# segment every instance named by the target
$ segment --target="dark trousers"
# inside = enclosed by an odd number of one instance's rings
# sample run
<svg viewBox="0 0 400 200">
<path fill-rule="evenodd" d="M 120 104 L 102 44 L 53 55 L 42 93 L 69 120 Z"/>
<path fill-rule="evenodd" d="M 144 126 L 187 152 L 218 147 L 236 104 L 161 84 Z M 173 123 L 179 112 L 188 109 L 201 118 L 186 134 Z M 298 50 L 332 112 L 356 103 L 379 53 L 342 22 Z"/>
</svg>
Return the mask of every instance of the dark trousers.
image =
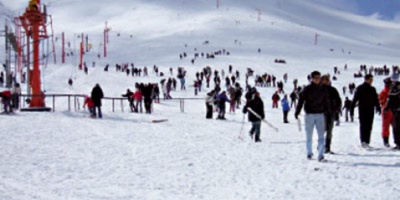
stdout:
<svg viewBox="0 0 400 200">
<path fill-rule="evenodd" d="M 98 116 L 96 117 L 101 118 L 102 118 L 101 106 L 95 106 L 93 110 L 93 115 L 96 116 L 96 108 L 98 112 Z"/>
<path fill-rule="evenodd" d="M 256 121 L 254 122 L 250 122 L 252 123 L 252 127 L 250 131 L 251 136 L 252 135 L 255 134 L 255 140 L 259 140 L 260 138 L 261 125 L 261 121 Z"/>
<path fill-rule="evenodd" d="M 330 149 L 332 138 L 333 135 L 332 135 L 334 124 L 335 118 L 335 114 L 326 114 L 325 117 L 326 134 L 325 139 L 325 148 L 326 150 L 330 150 Z"/>
<path fill-rule="evenodd" d="M 394 141 L 396 145 L 396 146 L 400 146 L 400 111 L 399 113 L 398 111 L 393 113 L 393 133 Z"/>
<path fill-rule="evenodd" d="M 210 104 L 206 103 L 206 119 L 212 119 L 213 115 L 213 106 Z"/>
<path fill-rule="evenodd" d="M 283 119 L 286 124 L 288 121 L 288 119 L 287 119 L 289 111 L 283 111 Z"/>
<path fill-rule="evenodd" d="M 149 98 L 145 98 L 144 100 L 144 104 L 146 112 L 146 113 L 150 114 L 151 112 L 151 108 L 152 100 Z"/>
<path fill-rule="evenodd" d="M 373 124 L 374 114 L 365 114 L 361 113 L 359 118 L 360 122 L 360 139 L 361 143 L 365 143 L 369 144 L 370 142 L 371 132 Z"/>
</svg>

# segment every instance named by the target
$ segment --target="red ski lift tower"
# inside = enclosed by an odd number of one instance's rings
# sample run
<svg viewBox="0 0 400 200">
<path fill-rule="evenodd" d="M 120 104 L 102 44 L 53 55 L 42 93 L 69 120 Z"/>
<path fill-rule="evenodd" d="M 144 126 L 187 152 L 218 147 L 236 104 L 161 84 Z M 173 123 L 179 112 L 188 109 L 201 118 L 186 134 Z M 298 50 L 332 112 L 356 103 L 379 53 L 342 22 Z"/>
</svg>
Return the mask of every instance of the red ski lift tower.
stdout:
<svg viewBox="0 0 400 200">
<path fill-rule="evenodd" d="M 19 19 L 23 28 L 30 40 L 32 40 L 33 54 L 32 62 L 33 64 L 33 69 L 28 72 L 30 77 L 29 83 L 31 87 L 32 91 L 32 97 L 30 103 L 30 108 L 26 109 L 23 109 L 23 111 L 50 111 L 51 109 L 45 107 L 44 95 L 41 89 L 41 83 L 40 60 L 40 40 L 48 38 L 47 30 L 46 26 L 47 16 L 46 9 L 43 10 L 46 12 L 42 12 L 40 0 L 30 0 L 25 12 Z"/>
</svg>

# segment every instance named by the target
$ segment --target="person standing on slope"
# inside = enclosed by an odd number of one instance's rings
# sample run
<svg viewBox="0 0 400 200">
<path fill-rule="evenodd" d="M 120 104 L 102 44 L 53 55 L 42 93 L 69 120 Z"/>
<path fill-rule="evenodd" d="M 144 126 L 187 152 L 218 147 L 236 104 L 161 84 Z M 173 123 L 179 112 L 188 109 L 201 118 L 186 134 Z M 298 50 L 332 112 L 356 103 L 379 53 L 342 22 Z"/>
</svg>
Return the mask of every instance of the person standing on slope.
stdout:
<svg viewBox="0 0 400 200">
<path fill-rule="evenodd" d="M 369 148 L 371 132 L 373 125 L 374 114 L 376 111 L 379 115 L 381 113 L 381 109 L 379 104 L 378 95 L 376 91 L 375 87 L 372 86 L 373 80 L 373 75 L 369 74 L 364 77 L 364 83 L 357 87 L 353 98 L 352 105 L 351 116 L 354 116 L 354 109 L 358 103 L 358 109 L 360 124 L 360 138 L 361 144 L 363 148 Z"/>
<path fill-rule="evenodd" d="M 390 125 L 394 122 L 393 119 L 393 114 L 391 110 L 389 109 L 386 110 L 387 104 L 392 83 L 391 78 L 387 78 L 383 80 L 385 85 L 383 89 L 380 93 L 378 97 L 379 97 L 379 103 L 382 109 L 383 110 L 381 115 L 382 117 L 382 134 L 383 142 L 385 147 L 390 147 L 389 143 L 390 129 Z"/>
<path fill-rule="evenodd" d="M 400 150 L 400 82 L 397 80 L 393 80 L 391 81 L 395 82 L 390 91 L 389 95 L 389 99 L 386 106 L 384 110 L 384 112 L 389 112 L 391 111 L 393 115 L 393 131 L 394 141 L 396 145 L 393 150 Z"/>
<path fill-rule="evenodd" d="M 288 114 L 290 110 L 290 107 L 287 95 L 285 94 L 282 100 L 281 101 L 282 109 L 284 118 L 283 116 L 283 119 L 284 123 L 289 123 L 288 118 Z"/>
<path fill-rule="evenodd" d="M 230 101 L 227 96 L 226 93 L 226 91 L 223 91 L 222 93 L 217 96 L 217 100 L 219 109 L 219 113 L 217 119 L 220 119 L 225 120 L 226 106 L 226 102 L 230 102 Z"/>
<path fill-rule="evenodd" d="M 342 101 L 340 97 L 339 93 L 335 87 L 331 86 L 331 83 L 329 75 L 325 75 L 321 77 L 321 82 L 323 86 L 326 90 L 328 94 L 329 102 L 330 109 L 328 110 L 331 112 L 326 112 L 325 114 L 326 134 L 325 147 L 325 151 L 326 155 L 327 153 L 334 154 L 331 150 L 331 146 L 332 136 L 334 124 L 336 117 L 340 112 L 341 111 Z"/>
<path fill-rule="evenodd" d="M 312 148 L 312 140 L 313 130 L 315 126 L 317 131 L 318 137 L 318 160 L 321 162 L 326 162 L 326 159 L 324 158 L 325 140 L 324 136 L 325 128 L 325 113 L 329 113 L 329 103 L 328 94 L 324 88 L 320 85 L 321 75 L 318 71 L 312 72 L 310 77 L 311 81 L 309 85 L 304 88 L 300 94 L 299 101 L 296 110 L 295 114 L 295 118 L 298 119 L 304 104 L 304 109 L 306 114 L 305 117 L 306 142 L 307 156 L 308 159 L 312 159 L 313 155 Z"/>
<path fill-rule="evenodd" d="M 97 107 L 98 114 L 97 118 L 102 118 L 102 114 L 101 109 L 102 104 L 101 101 L 104 96 L 103 92 L 99 84 L 96 84 L 91 93 L 91 97 L 95 107 L 93 110 L 93 114 L 95 118 L 96 116 L 96 109 Z"/>
<path fill-rule="evenodd" d="M 252 139 L 255 134 L 255 138 L 254 138 L 256 143 L 261 142 L 260 136 L 261 128 L 261 122 L 265 117 L 264 108 L 264 104 L 261 98 L 260 99 L 260 95 L 256 90 L 253 94 L 253 95 L 252 99 L 248 100 L 246 104 L 243 109 L 243 113 L 245 114 L 248 112 L 248 118 L 251 123 L 252 123 L 252 127 L 249 134 Z M 250 109 L 258 115 L 259 116 L 257 116 L 250 111 L 248 111 Z"/>
<path fill-rule="evenodd" d="M 205 101 L 206 105 L 206 119 L 212 119 L 213 117 L 213 105 L 216 97 L 215 95 L 215 91 L 213 90 L 208 93 L 207 94 Z"/>
</svg>

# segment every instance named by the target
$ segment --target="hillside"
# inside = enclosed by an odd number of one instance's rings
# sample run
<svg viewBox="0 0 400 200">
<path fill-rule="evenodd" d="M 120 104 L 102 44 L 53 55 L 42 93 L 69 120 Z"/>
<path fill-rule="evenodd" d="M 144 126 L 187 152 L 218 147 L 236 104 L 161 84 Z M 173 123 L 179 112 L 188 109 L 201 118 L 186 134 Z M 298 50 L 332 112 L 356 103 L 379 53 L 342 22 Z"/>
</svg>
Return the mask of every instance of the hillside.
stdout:
<svg viewBox="0 0 400 200">
<path fill-rule="evenodd" d="M 196 72 L 207 66 L 227 73 L 229 64 L 241 73 L 240 84 L 245 85 L 244 75 L 249 66 L 256 74 L 273 73 L 279 81 L 286 72 L 290 77 L 285 87 L 287 94 L 293 89 L 292 80 L 299 79 L 299 85 L 307 84 L 307 75 L 314 70 L 332 74 L 334 65 L 342 72 L 333 84 L 341 94 L 342 99 L 353 96 L 341 92 L 342 88 L 351 82 L 362 83 L 362 79 L 354 79 L 353 74 L 358 72 L 360 64 L 379 66 L 399 64 L 398 56 L 400 24 L 362 17 L 324 6 L 317 1 L 279 0 L 221 0 L 217 10 L 215 0 L 118 0 L 112 1 L 44 0 L 53 16 L 58 60 L 60 60 L 61 32 L 65 32 L 71 45 L 67 50 L 75 55 L 69 56 L 66 64 L 50 64 L 42 69 L 43 88 L 47 94 L 89 94 L 95 84 L 99 83 L 107 97 L 119 97 L 129 88 L 133 90 L 135 82 L 158 83 L 164 78 L 175 77 L 178 65 L 187 69 L 187 91 L 176 90 L 171 93 L 173 99 L 154 104 L 154 111 L 151 115 L 127 112 L 128 102 L 115 102 L 117 112 L 112 112 L 113 101 L 103 100 L 103 119 L 90 119 L 86 110 L 68 111 L 68 98 L 56 98 L 56 112 L 46 113 L 25 113 L 17 111 L 15 115 L 0 115 L 0 158 L 0 199 L 20 200 L 25 199 L 53 200 L 58 199 L 78 200 L 85 199 L 174 199 L 399 199 L 399 152 L 383 147 L 381 136 L 381 116 L 375 116 L 371 146 L 376 147 L 371 150 L 361 149 L 359 142 L 359 123 L 343 122 L 334 129 L 332 149 L 336 154 L 327 156 L 328 164 L 306 159 L 304 130 L 299 132 L 293 109 L 289 114 L 289 124 L 282 123 L 282 110 L 272 108 L 271 96 L 277 88 L 258 88 L 265 105 L 266 119 L 279 128 L 277 133 L 263 123 L 261 133 L 262 143 L 256 144 L 248 137 L 250 126 L 240 109 L 226 115 L 227 121 L 205 119 L 204 97 L 211 88 L 204 88 L 198 96 L 194 95 L 193 83 Z M 78 37 L 82 32 L 88 34 L 93 48 L 84 58 L 89 67 L 88 75 L 77 69 L 78 61 L 77 55 Z M 148 77 L 132 77 L 115 70 L 115 64 L 133 63 L 140 68 L 147 66 L 150 72 Z M 108 58 L 96 58 L 102 53 L 103 31 L 106 20 L 111 28 Z M 199 58 L 191 65 L 194 53 L 219 51 L 224 49 L 231 54 L 218 56 L 214 59 Z M 9 9 L 16 13 L 20 13 L 25 5 L 14 1 L 9 3 Z M 376 76 L 374 84 L 379 92 L 382 88 L 384 76 Z M 156 64 L 166 76 L 158 77 L 150 70 Z M 181 104 L 179 97 L 200 99 L 184 101 L 184 112 L 180 112 Z M 287 64 L 275 64 L 274 59 L 285 59 Z M 69 78 L 74 79 L 73 89 L 66 84 Z M 53 99 L 48 97 L 45 104 L 52 107 Z M 108 72 L 103 71 L 105 64 L 111 65 Z M 178 58 L 184 52 L 188 53 L 188 58 Z M 316 46 L 314 42 L 315 34 L 320 35 Z M 161 119 L 168 119 L 163 123 L 151 123 Z M 84 99 L 80 98 L 78 104 L 81 109 Z M 172 76 L 168 71 L 171 66 L 175 72 Z M 248 82 L 254 86 L 254 76 Z M 344 71 L 345 63 L 350 67 Z M 260 21 L 257 9 L 261 11 Z"/>
</svg>

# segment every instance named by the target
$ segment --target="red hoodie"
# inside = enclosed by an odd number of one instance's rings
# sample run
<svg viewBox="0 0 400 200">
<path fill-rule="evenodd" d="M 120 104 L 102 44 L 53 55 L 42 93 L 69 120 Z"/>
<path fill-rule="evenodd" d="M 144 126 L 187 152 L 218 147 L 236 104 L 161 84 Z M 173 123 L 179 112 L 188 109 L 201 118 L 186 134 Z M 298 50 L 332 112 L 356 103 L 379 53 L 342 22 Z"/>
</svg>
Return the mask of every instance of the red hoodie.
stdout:
<svg viewBox="0 0 400 200">
<path fill-rule="evenodd" d="M 132 95 L 133 99 L 137 101 L 141 101 L 142 99 L 142 95 L 141 91 L 137 90 L 139 91 L 137 91 Z"/>
<path fill-rule="evenodd" d="M 89 108 L 90 108 L 95 106 L 91 98 L 89 97 L 88 96 L 85 100 L 84 104 L 84 108 L 87 104 Z"/>
</svg>

